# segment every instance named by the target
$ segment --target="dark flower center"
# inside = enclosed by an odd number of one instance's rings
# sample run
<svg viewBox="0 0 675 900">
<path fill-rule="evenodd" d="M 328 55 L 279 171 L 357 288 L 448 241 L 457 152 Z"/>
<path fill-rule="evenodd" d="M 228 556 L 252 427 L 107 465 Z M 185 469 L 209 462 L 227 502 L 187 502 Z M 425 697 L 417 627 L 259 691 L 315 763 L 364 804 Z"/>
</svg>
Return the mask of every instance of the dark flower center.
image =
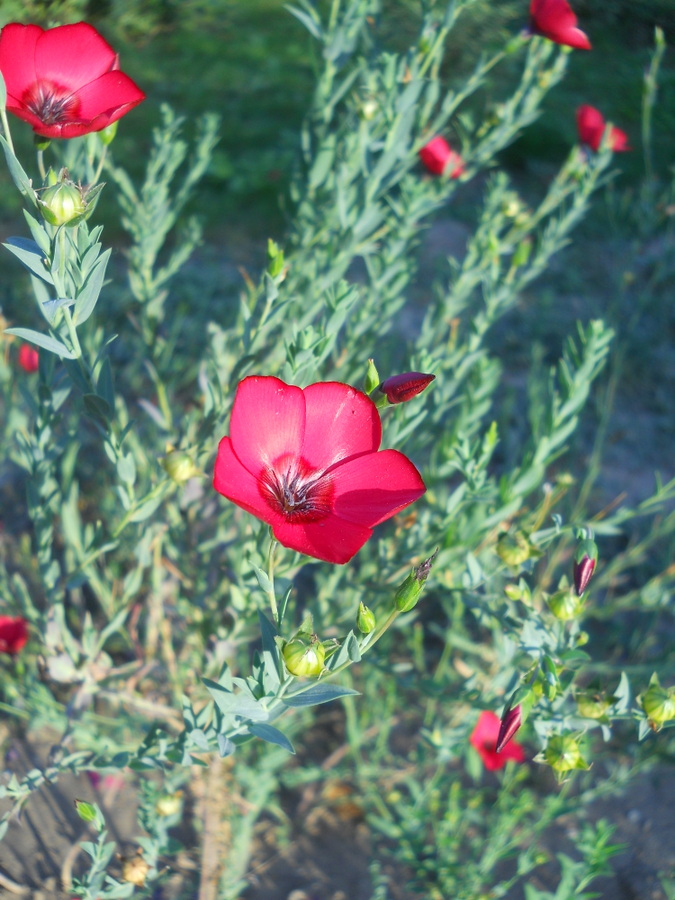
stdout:
<svg viewBox="0 0 675 900">
<path fill-rule="evenodd" d="M 334 489 L 331 477 L 312 470 L 301 458 L 291 457 L 282 457 L 264 470 L 259 477 L 259 489 L 262 496 L 273 509 L 282 514 L 290 524 L 302 524 L 320 521 L 328 517 L 331 512 Z"/>
<path fill-rule="evenodd" d="M 79 105 L 77 98 L 73 96 L 72 92 L 47 81 L 38 81 L 25 92 L 23 99 L 23 103 L 27 109 L 40 119 L 46 125 L 52 125 L 72 121 L 76 116 Z"/>
</svg>

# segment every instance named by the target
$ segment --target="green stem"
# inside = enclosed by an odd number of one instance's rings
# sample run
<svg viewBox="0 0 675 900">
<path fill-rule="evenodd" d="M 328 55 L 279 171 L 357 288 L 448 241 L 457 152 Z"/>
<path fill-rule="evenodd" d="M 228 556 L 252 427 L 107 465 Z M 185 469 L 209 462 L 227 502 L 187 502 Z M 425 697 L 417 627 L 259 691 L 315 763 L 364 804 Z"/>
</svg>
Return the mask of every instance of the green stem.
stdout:
<svg viewBox="0 0 675 900">
<path fill-rule="evenodd" d="M 37 164 L 43 183 L 46 179 L 46 172 L 44 164 L 44 151 L 40 148 L 37 152 Z"/>
<path fill-rule="evenodd" d="M 278 542 L 272 536 L 270 543 L 268 554 L 268 560 L 267 573 L 269 584 L 267 595 L 269 600 L 273 621 L 276 625 L 280 633 L 282 623 L 279 614 L 276 598 L 274 579 L 274 567 L 276 550 L 278 546 Z"/>
<path fill-rule="evenodd" d="M 15 155 L 14 147 L 12 139 L 5 107 L 3 105 L 0 111 L 0 118 L 2 122 L 2 125 L 5 139 L 13 155 Z"/>
</svg>

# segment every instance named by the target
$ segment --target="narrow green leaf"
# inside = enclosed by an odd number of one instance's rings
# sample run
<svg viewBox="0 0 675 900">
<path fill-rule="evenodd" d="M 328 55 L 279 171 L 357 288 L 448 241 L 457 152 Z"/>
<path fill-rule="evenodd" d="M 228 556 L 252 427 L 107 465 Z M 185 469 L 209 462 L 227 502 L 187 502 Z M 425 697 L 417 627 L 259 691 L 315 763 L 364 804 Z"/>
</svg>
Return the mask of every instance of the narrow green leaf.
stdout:
<svg viewBox="0 0 675 900">
<path fill-rule="evenodd" d="M 283 701 L 285 705 L 296 708 L 305 707 L 326 703 L 339 698 L 347 696 L 354 696 L 360 693 L 352 689 L 328 684 L 317 683 L 301 693 L 284 697 Z"/>
<path fill-rule="evenodd" d="M 4 137 L 0 134 L 0 142 L 3 148 L 8 168 L 11 176 L 16 186 L 25 198 L 31 203 L 34 208 L 37 208 L 37 202 L 35 193 L 31 185 L 30 180 Z"/>
<path fill-rule="evenodd" d="M 278 729 L 268 724 L 254 724 L 249 727 L 249 732 L 253 735 L 265 741 L 279 746 L 291 753 L 295 754 L 294 748 L 290 740 Z"/>
<path fill-rule="evenodd" d="M 6 334 L 12 334 L 24 340 L 34 344 L 56 354 L 62 358 L 71 359 L 76 359 L 75 355 L 62 343 L 55 338 L 30 329 L 15 327 L 4 330 Z"/>
<path fill-rule="evenodd" d="M 92 269 L 83 288 L 77 296 L 73 319 L 78 324 L 84 323 L 91 315 L 96 305 L 104 282 L 106 267 L 112 251 L 108 248 L 100 257 Z"/>
<path fill-rule="evenodd" d="M 48 283 L 53 285 L 53 281 L 50 273 L 44 262 L 45 258 L 44 254 L 36 242 L 30 239 L 18 236 L 14 236 L 7 239 L 3 246 L 7 249 L 32 273 Z"/>
</svg>

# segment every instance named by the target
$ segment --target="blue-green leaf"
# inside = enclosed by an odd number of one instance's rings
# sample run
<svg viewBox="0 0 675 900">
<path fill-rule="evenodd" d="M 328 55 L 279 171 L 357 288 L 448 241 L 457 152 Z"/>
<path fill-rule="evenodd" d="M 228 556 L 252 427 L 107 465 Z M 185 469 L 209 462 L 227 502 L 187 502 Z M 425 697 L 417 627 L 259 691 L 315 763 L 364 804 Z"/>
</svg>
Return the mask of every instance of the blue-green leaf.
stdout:
<svg viewBox="0 0 675 900">
<path fill-rule="evenodd" d="M 48 283 L 53 285 L 53 281 L 50 273 L 44 262 L 45 258 L 44 254 L 36 242 L 30 239 L 19 236 L 8 237 L 3 246 L 18 258 L 21 263 L 31 272 Z"/>
<path fill-rule="evenodd" d="M 63 343 L 52 337 L 33 330 L 19 327 L 15 327 L 4 330 L 6 334 L 12 334 L 24 340 L 34 344 L 56 354 L 62 358 L 75 359 L 76 357 Z"/>
<path fill-rule="evenodd" d="M 296 754 L 294 748 L 290 740 L 279 730 L 273 726 L 266 724 L 252 724 L 249 728 L 249 732 L 253 735 L 265 741 L 279 746 L 285 749 L 292 754 Z"/>
<path fill-rule="evenodd" d="M 297 708 L 323 704 L 342 697 L 358 695 L 359 692 L 349 688 L 326 684 L 317 683 L 301 693 L 284 697 L 283 701 L 286 706 Z"/>
</svg>

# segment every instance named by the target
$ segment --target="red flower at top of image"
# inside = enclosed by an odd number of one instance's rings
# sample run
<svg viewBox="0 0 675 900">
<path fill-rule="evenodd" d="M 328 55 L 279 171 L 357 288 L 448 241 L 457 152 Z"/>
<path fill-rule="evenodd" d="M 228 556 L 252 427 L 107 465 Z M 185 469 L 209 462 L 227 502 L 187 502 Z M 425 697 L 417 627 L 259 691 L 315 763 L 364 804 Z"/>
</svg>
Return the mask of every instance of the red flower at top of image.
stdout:
<svg viewBox="0 0 675 900">
<path fill-rule="evenodd" d="M 522 745 L 512 740 L 497 754 L 496 745 L 500 731 L 501 721 L 497 715 L 490 711 L 482 711 L 477 723 L 469 739 L 470 743 L 478 752 L 486 769 L 493 771 L 504 768 L 510 759 L 520 763 L 525 762 L 525 754 Z"/>
<path fill-rule="evenodd" d="M 441 136 L 436 136 L 420 149 L 418 154 L 422 163 L 429 172 L 436 175 L 448 174 L 452 178 L 458 178 L 464 171 L 464 165 L 461 156 L 454 150 L 450 146 L 445 138 Z"/>
<path fill-rule="evenodd" d="M 26 373 L 33 373 L 37 371 L 39 367 L 39 354 L 37 349 L 31 345 L 24 343 L 19 347 L 17 361 L 18 359 L 18 364 Z"/>
<path fill-rule="evenodd" d="M 533 33 L 545 37 L 558 44 L 568 46 L 577 49 L 591 50 L 591 44 L 586 34 L 577 27 L 577 18 L 567 0 L 531 0 L 530 11 L 530 27 Z"/>
<path fill-rule="evenodd" d="M 587 145 L 595 152 L 599 149 L 606 127 L 606 122 L 600 111 L 589 105 L 582 105 L 577 109 L 576 116 L 578 133 L 580 142 Z M 628 135 L 620 129 L 612 126 L 609 135 L 609 142 L 611 150 L 618 152 L 625 152 L 631 149 L 628 143 Z"/>
<path fill-rule="evenodd" d="M 365 394 L 345 384 L 335 382 L 315 383 L 303 389 L 289 385 L 275 377 L 249 376 L 238 385 L 232 411 L 229 435 L 221 439 L 215 465 L 213 487 L 231 501 L 271 526 L 276 539 L 284 546 L 324 561 L 341 564 L 348 562 L 372 535 L 372 528 L 421 497 L 426 489 L 418 470 L 403 454 L 394 450 L 379 450 L 382 433 L 381 422 L 375 405 Z"/>
<path fill-rule="evenodd" d="M 37 25 L 7 24 L 0 33 L 0 68 L 7 87 L 7 110 L 30 124 L 36 133 L 47 138 L 72 138 L 103 129 L 124 115 L 144 99 L 145 95 L 129 77 L 119 70 L 118 56 L 100 34 L 89 24 L 82 22 L 44 30 Z"/>
<path fill-rule="evenodd" d="M 28 634 L 27 621 L 21 617 L 13 617 L 5 615 L 0 615 L 0 653 L 5 653 L 10 655 L 14 655 L 18 654 L 28 641 Z"/>
</svg>

